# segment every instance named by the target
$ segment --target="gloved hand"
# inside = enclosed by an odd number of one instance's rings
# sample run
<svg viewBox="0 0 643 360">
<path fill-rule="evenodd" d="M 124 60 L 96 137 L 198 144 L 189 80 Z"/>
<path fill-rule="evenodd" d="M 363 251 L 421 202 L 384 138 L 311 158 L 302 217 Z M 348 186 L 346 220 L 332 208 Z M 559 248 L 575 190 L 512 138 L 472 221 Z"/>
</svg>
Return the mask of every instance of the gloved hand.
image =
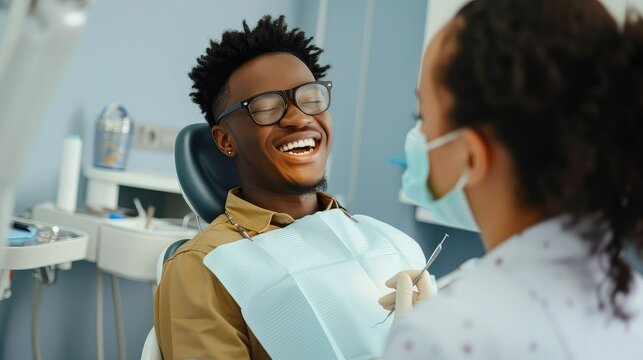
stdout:
<svg viewBox="0 0 643 360">
<path fill-rule="evenodd" d="M 420 274 L 420 270 L 406 270 L 398 273 L 394 276 L 386 281 L 385 285 L 396 290 L 382 297 L 378 300 L 379 304 L 386 310 L 395 310 L 394 317 L 394 321 L 398 321 L 413 308 L 413 306 L 430 297 L 437 295 L 437 288 L 436 281 L 434 276 L 425 271 L 416 284 L 417 291 L 413 291 L 413 280 Z"/>
</svg>

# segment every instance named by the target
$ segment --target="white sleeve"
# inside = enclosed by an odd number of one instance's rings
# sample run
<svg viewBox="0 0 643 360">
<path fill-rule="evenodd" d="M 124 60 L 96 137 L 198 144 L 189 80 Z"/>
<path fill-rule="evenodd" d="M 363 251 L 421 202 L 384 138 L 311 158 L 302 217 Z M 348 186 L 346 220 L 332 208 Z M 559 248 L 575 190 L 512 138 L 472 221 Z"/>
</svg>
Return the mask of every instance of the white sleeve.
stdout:
<svg viewBox="0 0 643 360">
<path fill-rule="evenodd" d="M 382 359 L 409 359 L 407 360 L 433 359 L 429 355 L 432 351 L 431 341 L 427 341 L 422 331 L 409 324 L 401 326 L 394 327 L 389 335 L 387 342 L 385 351 Z"/>
<path fill-rule="evenodd" d="M 456 282 L 441 290 L 438 296 L 418 305 L 391 329 L 384 353 L 383 359 L 425 359 L 436 360 L 466 359 L 470 360 L 525 359 L 531 358 L 546 359 L 561 359 L 566 357 L 561 341 L 553 330 L 547 311 L 525 291 L 515 285 L 515 279 L 499 271 L 484 271 L 477 269 L 475 273 L 469 273 Z"/>
<path fill-rule="evenodd" d="M 432 360 L 471 359 L 498 359 L 498 353 L 493 350 L 494 345 L 489 336 L 489 327 L 481 326 L 462 331 L 456 328 L 455 324 L 442 321 L 432 322 L 431 327 L 417 318 L 410 321 L 403 321 L 398 325 L 394 325 L 388 337 L 383 359 L 396 360 L 400 359 L 409 360 L 424 360 L 428 359 Z"/>
<path fill-rule="evenodd" d="M 494 349 L 496 345 L 494 339 L 495 335 L 494 328 L 486 317 L 487 313 L 497 313 L 497 303 L 495 308 L 487 301 L 486 297 L 480 295 L 481 290 L 474 288 L 461 289 L 453 285 L 441 292 L 438 296 L 418 305 L 400 321 L 392 326 L 384 353 L 384 359 L 436 359 L 440 360 L 453 359 L 498 359 L 497 353 Z"/>
</svg>

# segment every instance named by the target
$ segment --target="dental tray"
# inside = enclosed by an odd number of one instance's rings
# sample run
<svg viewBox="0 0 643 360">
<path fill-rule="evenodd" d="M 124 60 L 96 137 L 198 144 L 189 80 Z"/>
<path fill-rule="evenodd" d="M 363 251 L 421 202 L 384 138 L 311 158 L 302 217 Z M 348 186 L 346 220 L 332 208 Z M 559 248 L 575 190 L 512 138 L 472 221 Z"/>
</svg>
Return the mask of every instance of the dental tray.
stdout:
<svg viewBox="0 0 643 360">
<path fill-rule="evenodd" d="M 11 229 L 19 232 L 13 232 L 15 240 L 8 243 L 6 247 L 6 259 L 3 268 L 17 270 L 29 269 L 58 264 L 84 259 L 87 246 L 87 235 L 79 230 L 49 224 L 28 219 L 12 218 L 11 223 Z M 7 234 L 11 237 L 12 231 Z"/>
</svg>

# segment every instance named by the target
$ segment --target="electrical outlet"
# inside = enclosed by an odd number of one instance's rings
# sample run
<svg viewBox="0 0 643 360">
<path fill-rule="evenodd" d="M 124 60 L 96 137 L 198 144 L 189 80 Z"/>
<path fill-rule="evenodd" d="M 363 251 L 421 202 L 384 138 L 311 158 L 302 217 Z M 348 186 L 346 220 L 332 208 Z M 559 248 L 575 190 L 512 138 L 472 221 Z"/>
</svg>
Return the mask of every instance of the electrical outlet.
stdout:
<svg viewBox="0 0 643 360">
<path fill-rule="evenodd" d="M 132 144 L 134 148 L 156 150 L 173 152 L 176 138 L 180 129 L 165 127 L 154 124 L 146 123 L 138 123 L 135 127 L 133 142 Z"/>
</svg>

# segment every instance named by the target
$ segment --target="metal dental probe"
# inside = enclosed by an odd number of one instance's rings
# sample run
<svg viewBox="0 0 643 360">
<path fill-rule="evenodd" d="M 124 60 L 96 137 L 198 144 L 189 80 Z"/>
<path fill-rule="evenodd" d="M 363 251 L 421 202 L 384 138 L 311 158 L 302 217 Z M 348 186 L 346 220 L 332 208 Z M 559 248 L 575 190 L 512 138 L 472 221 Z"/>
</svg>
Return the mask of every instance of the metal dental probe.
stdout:
<svg viewBox="0 0 643 360">
<path fill-rule="evenodd" d="M 435 260 L 440 253 L 442 249 L 442 245 L 446 239 L 449 235 L 445 233 L 443 238 L 433 252 L 428 260 L 426 264 L 417 277 L 413 280 L 412 287 L 415 286 L 423 275 L 425 271 L 427 271 L 430 266 Z M 389 313 L 384 320 L 372 326 L 373 328 L 378 325 L 383 323 L 393 314 L 395 309 L 391 309 Z"/>
</svg>

